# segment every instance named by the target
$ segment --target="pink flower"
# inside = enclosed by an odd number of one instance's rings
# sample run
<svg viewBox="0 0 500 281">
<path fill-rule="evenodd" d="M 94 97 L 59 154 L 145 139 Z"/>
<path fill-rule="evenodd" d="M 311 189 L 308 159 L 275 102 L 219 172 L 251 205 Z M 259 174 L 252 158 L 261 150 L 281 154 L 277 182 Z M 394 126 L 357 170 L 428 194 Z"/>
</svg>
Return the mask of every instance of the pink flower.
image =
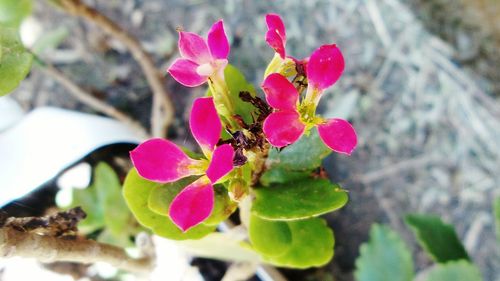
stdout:
<svg viewBox="0 0 500 281">
<path fill-rule="evenodd" d="M 284 60 L 286 56 L 285 45 L 286 47 L 286 32 L 284 24 L 280 16 L 279 15 L 270 13 L 266 15 L 266 22 L 268 29 L 265 39 L 269 46 L 275 50 L 281 57 Z"/>
<path fill-rule="evenodd" d="M 222 73 L 228 62 L 227 60 L 230 49 L 229 43 L 224 30 L 223 21 L 219 20 L 211 27 L 206 40 L 197 34 L 189 32 L 179 32 L 179 37 L 178 46 L 182 58 L 177 58 L 167 70 L 175 80 L 187 87 L 193 87 L 198 86 L 206 82 L 210 76 L 218 73 Z"/>
<path fill-rule="evenodd" d="M 306 71 L 309 84 L 314 90 L 321 91 L 331 86 L 338 80 L 343 72 L 345 64 L 343 56 L 339 48 L 334 44 L 330 45 L 324 45 L 315 50 L 310 57 L 307 64 L 307 69 Z"/>
<path fill-rule="evenodd" d="M 297 141 L 304 133 L 306 129 L 312 126 L 317 126 L 320 137 L 325 144 L 334 151 L 350 155 L 356 146 L 357 142 L 356 132 L 350 123 L 345 120 L 337 118 L 325 120 L 316 117 L 314 113 L 316 106 L 305 99 L 302 103 L 299 103 L 299 93 L 291 82 L 290 82 L 282 75 L 278 73 L 273 73 L 266 78 L 262 85 L 268 104 L 276 110 L 268 116 L 264 122 L 263 129 L 267 139 L 273 146 L 280 148 L 291 144 Z M 311 87 L 321 87 L 331 82 L 331 79 L 325 79 Z"/>
<path fill-rule="evenodd" d="M 142 143 L 130 153 L 132 161 L 140 176 L 148 180 L 160 183 L 174 182 L 182 178 L 195 175 L 202 175 L 198 179 L 183 189 L 173 200 L 169 208 L 169 215 L 173 222 L 182 230 L 186 231 L 202 222 L 211 215 L 214 205 L 214 192 L 213 185 L 219 181 L 233 169 L 234 149 L 228 144 L 216 146 L 222 131 L 222 125 L 218 115 L 212 97 L 199 98 L 194 101 L 190 117 L 190 128 L 194 137 L 200 146 L 207 159 L 193 159 L 189 157 L 178 147 L 173 143 L 167 140 L 157 138 L 148 140 Z"/>
</svg>

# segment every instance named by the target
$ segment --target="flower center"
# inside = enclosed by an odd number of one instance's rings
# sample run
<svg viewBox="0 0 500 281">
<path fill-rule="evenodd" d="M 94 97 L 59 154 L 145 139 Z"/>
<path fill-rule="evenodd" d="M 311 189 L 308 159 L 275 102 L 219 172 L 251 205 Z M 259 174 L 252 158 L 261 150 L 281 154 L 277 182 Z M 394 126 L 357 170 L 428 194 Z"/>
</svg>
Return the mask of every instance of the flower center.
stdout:
<svg viewBox="0 0 500 281">
<path fill-rule="evenodd" d="M 210 76 L 214 73 L 216 69 L 213 67 L 211 63 L 206 63 L 198 66 L 196 70 L 197 74 L 201 76 Z"/>
</svg>

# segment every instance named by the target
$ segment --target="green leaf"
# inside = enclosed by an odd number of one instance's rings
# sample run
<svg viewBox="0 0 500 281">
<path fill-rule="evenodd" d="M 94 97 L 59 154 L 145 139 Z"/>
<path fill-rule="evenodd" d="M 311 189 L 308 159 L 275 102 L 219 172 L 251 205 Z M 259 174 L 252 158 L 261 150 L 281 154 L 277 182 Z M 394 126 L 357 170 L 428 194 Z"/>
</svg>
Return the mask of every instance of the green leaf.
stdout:
<svg viewBox="0 0 500 281">
<path fill-rule="evenodd" d="M 148 181 L 139 176 L 136 170 L 132 169 L 128 174 L 124 182 L 123 193 L 126 202 L 129 208 L 132 212 L 139 223 L 150 229 L 156 234 L 163 237 L 176 240 L 195 239 L 199 239 L 214 231 L 215 226 L 208 226 L 201 224 L 192 228 L 186 232 L 182 232 L 167 216 L 160 215 L 149 208 L 148 205 L 149 197 L 154 188 L 161 184 Z M 170 185 L 171 186 L 177 183 L 164 184 L 166 186 Z"/>
<path fill-rule="evenodd" d="M 38 55 L 42 55 L 46 50 L 51 49 L 56 49 L 65 39 L 69 34 L 69 29 L 65 26 L 61 26 L 56 29 L 48 32 L 42 35 L 35 43 L 31 49 L 34 54 Z"/>
<path fill-rule="evenodd" d="M 0 26 L 0 47 L 1 51 L 0 66 L 0 96 L 6 95 L 18 87 L 19 83 L 24 79 L 29 72 L 32 64 L 33 56 L 28 52 L 25 49 L 21 43 L 16 28 L 8 28 Z"/>
<path fill-rule="evenodd" d="M 295 143 L 285 148 L 280 152 L 276 149 L 272 149 L 267 160 L 268 165 L 272 168 L 279 168 L 287 170 L 305 171 L 314 169 L 319 167 L 323 159 L 329 155 L 331 151 L 328 147 L 324 145 L 318 134 L 317 129 L 313 128 L 308 136 L 304 135 Z"/>
<path fill-rule="evenodd" d="M 307 218 L 330 212 L 340 208 L 346 204 L 348 200 L 347 193 L 339 185 L 333 184 L 328 180 L 307 178 L 303 180 L 279 184 L 272 185 L 268 187 L 259 187 L 254 189 L 256 197 L 252 207 L 252 212 L 259 217 L 270 220 L 291 220 Z"/>
<path fill-rule="evenodd" d="M 15 27 L 19 26 L 23 19 L 31 13 L 32 9 L 32 0 L 0 0 L 0 24 L 6 26 Z"/>
<path fill-rule="evenodd" d="M 310 177 L 313 171 L 291 171 L 280 168 L 273 168 L 268 170 L 260 177 L 260 183 L 265 186 L 268 186 L 272 184 L 276 184 L 296 181 L 299 180 Z"/>
<path fill-rule="evenodd" d="M 444 263 L 450 261 L 463 259 L 470 260 L 470 259 L 464 247 L 460 241 L 452 225 L 446 224 L 438 217 L 429 215 L 411 214 L 405 217 L 405 221 L 411 228 L 421 246 L 431 257 L 435 261 L 439 263 Z"/>
<path fill-rule="evenodd" d="M 103 161 L 96 166 L 94 177 L 95 177 L 93 187 L 94 185 L 99 204 L 102 206 L 104 219 L 107 230 L 115 237 L 120 237 L 124 232 L 127 233 L 127 228 L 130 221 L 130 213 L 122 196 L 121 189 L 121 185 L 118 177 L 112 168 Z"/>
<path fill-rule="evenodd" d="M 500 243 L 500 198 L 496 198 L 493 203 L 494 207 L 494 213 L 496 228 L 497 239 Z"/>
<path fill-rule="evenodd" d="M 281 255 L 275 256 L 263 255 L 263 259 L 268 262 L 275 265 L 285 267 L 300 268 L 317 267 L 327 264 L 333 257 L 334 238 L 333 232 L 327 225 L 325 220 L 318 218 L 311 218 L 311 219 L 283 222 L 287 224 L 290 230 L 292 240 L 289 249 Z M 274 223 L 284 223 L 282 222 L 271 222 Z"/>
<path fill-rule="evenodd" d="M 69 207 L 71 208 L 79 206 L 85 211 L 87 215 L 85 219 L 81 221 L 78 225 L 79 230 L 83 233 L 88 234 L 105 227 L 104 214 L 102 206 L 99 202 L 93 186 L 90 186 L 85 189 L 72 189 L 72 202 Z"/>
<path fill-rule="evenodd" d="M 442 264 L 438 264 L 428 273 L 426 281 L 481 281 L 482 277 L 480 272 L 476 266 L 464 260 L 459 261 L 455 261 Z"/>
<path fill-rule="evenodd" d="M 193 256 L 224 260 L 232 262 L 240 261 L 260 262 L 260 258 L 259 255 L 243 242 L 239 240 L 233 235 L 225 233 L 212 233 L 198 240 L 193 240 L 179 241 L 178 245 Z"/>
<path fill-rule="evenodd" d="M 148 207 L 157 214 L 164 216 L 168 216 L 170 204 L 178 193 L 185 187 L 192 182 L 196 178 L 190 177 L 192 178 L 183 179 L 173 184 L 167 185 L 159 185 L 153 188 L 153 190 L 149 196 L 148 203 Z M 225 188 L 221 185 L 215 185 L 214 188 L 215 195 L 214 208 L 211 215 L 202 223 L 206 225 L 213 225 L 215 226 L 229 217 L 236 209 L 237 205 L 231 201 Z"/>
<path fill-rule="evenodd" d="M 371 228 L 369 241 L 361 245 L 360 250 L 360 255 L 356 260 L 356 267 L 355 276 L 357 281 L 384 281 L 388 280 L 395 281 L 409 281 L 413 279 L 414 272 L 411 254 L 401 237 L 395 232 L 386 226 L 375 224 Z"/>
<path fill-rule="evenodd" d="M 271 221 L 262 219 L 254 215 L 251 214 L 249 230 L 249 237 L 252 245 L 255 250 L 260 253 L 267 256 L 277 256 L 282 255 L 289 250 L 292 244 L 292 235 L 287 222 L 277 221 Z"/>
<path fill-rule="evenodd" d="M 252 84 L 248 83 L 243 75 L 234 65 L 228 64 L 224 70 L 224 74 L 226 83 L 230 92 L 230 97 L 232 102 L 235 107 L 235 113 L 241 116 L 247 124 L 253 123 L 252 113 L 255 108 L 249 103 L 245 102 L 240 99 L 239 94 L 242 90 L 248 92 L 253 96 L 255 96 L 255 89 Z"/>
</svg>

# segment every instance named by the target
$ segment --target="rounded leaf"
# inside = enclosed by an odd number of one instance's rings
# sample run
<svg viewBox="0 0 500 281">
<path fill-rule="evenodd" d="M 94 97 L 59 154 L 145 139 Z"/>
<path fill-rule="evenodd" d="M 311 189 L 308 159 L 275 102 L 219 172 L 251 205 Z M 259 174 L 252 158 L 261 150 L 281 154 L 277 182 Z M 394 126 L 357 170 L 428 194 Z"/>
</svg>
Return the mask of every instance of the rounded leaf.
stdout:
<svg viewBox="0 0 500 281">
<path fill-rule="evenodd" d="M 33 57 L 23 46 L 20 41 L 16 28 L 10 28 L 0 27 L 0 97 L 13 91 L 27 75 L 31 68 Z"/>
<path fill-rule="evenodd" d="M 264 260 L 278 266 L 297 268 L 301 269 L 311 267 L 317 267 L 325 265 L 333 258 L 334 252 L 334 244 L 335 242 L 333 232 L 327 225 L 325 220 L 318 218 L 313 218 L 302 220 L 285 222 L 288 224 L 291 233 L 292 243 L 288 251 L 286 251 L 283 255 L 275 256 L 263 256 Z"/>
<path fill-rule="evenodd" d="M 292 244 L 292 238 L 290 228 L 286 222 L 265 220 L 253 215 L 250 217 L 249 238 L 254 250 L 266 256 L 277 256 L 282 255 L 289 250 Z"/>
<path fill-rule="evenodd" d="M 329 180 L 308 178 L 297 181 L 271 185 L 267 187 L 254 188 L 256 198 L 252 207 L 252 212 L 256 215 L 262 218 L 272 220 L 294 220 L 307 218 L 334 211 L 344 206 L 348 200 L 347 193 L 339 185 L 333 184 Z"/>
</svg>

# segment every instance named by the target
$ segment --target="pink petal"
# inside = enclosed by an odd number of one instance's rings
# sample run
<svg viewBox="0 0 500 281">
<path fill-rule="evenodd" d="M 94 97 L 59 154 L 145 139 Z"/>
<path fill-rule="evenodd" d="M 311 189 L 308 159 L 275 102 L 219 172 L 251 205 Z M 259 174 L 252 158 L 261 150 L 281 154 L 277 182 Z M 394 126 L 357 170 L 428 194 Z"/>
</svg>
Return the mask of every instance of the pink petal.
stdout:
<svg viewBox="0 0 500 281">
<path fill-rule="evenodd" d="M 326 145 L 334 151 L 345 154 L 350 155 L 355 148 L 357 144 L 357 136 L 355 131 L 351 124 L 345 120 L 336 118 L 334 119 L 330 119 L 325 123 L 318 126 L 318 131 L 321 138 Z"/>
<path fill-rule="evenodd" d="M 279 34 L 283 41 L 286 41 L 286 32 L 285 27 L 283 21 L 279 15 L 277 14 L 270 13 L 266 15 L 266 22 L 268 29 L 269 30 L 273 30 L 277 32 Z"/>
<path fill-rule="evenodd" d="M 275 52 L 279 54 L 282 59 L 285 59 L 286 54 L 285 49 L 285 42 L 281 36 L 274 30 L 271 30 L 267 31 L 265 39 L 268 45 L 275 50 Z"/>
<path fill-rule="evenodd" d="M 201 76 L 197 73 L 197 69 L 199 65 L 194 62 L 187 59 L 176 59 L 171 66 L 167 70 L 174 79 L 178 82 L 185 86 L 190 87 L 195 87 L 201 85 L 207 81 L 207 76 Z"/>
<path fill-rule="evenodd" d="M 285 59 L 286 32 L 284 24 L 280 16 L 279 15 L 270 13 L 266 15 L 266 22 L 268 29 L 266 36 L 266 41 L 279 55 L 280 53 L 281 58 Z"/>
<path fill-rule="evenodd" d="M 190 128 L 194 137 L 200 146 L 204 149 L 213 150 L 219 139 L 222 131 L 222 125 L 214 104 L 212 97 L 207 97 L 205 98 L 198 98 L 194 101 L 191 112 L 190 119 Z"/>
<path fill-rule="evenodd" d="M 267 139 L 273 146 L 278 147 L 283 147 L 291 144 L 295 142 L 300 138 L 304 131 L 305 126 L 300 120 L 300 116 L 298 112 L 294 111 L 279 111 L 273 113 L 268 116 L 264 122 L 263 126 L 263 130 L 265 135 Z"/>
<path fill-rule="evenodd" d="M 207 45 L 205 41 L 202 37 L 197 34 L 190 32 L 186 32 L 180 31 L 179 36 L 178 45 L 180 54 L 183 58 L 188 59 L 200 65 L 211 61 L 211 56 Z"/>
<path fill-rule="evenodd" d="M 230 172 L 233 168 L 233 159 L 235 153 L 231 145 L 227 144 L 222 144 L 224 145 L 219 146 L 214 150 L 212 158 L 206 173 L 207 176 L 213 184 Z"/>
<path fill-rule="evenodd" d="M 310 84 L 314 87 L 320 90 L 326 89 L 335 83 L 341 75 L 344 69 L 344 58 L 339 48 L 334 44 L 330 45 L 323 45 L 313 52 L 307 64 L 307 77 Z"/>
<path fill-rule="evenodd" d="M 265 93 L 266 99 L 270 106 L 276 109 L 285 110 L 295 110 L 297 106 L 297 102 L 299 97 L 299 93 L 298 92 L 291 82 L 290 82 L 282 75 L 278 73 L 273 73 L 267 76 L 261 87 Z"/>
<path fill-rule="evenodd" d="M 130 152 L 131 159 L 140 176 L 151 181 L 163 183 L 176 181 L 191 174 L 188 166 L 194 162 L 189 157 L 173 143 L 167 140 L 156 138 L 154 139 L 150 139 L 142 143 Z"/>
<path fill-rule="evenodd" d="M 223 20 L 219 20 L 212 26 L 208 34 L 207 40 L 209 49 L 211 54 L 214 59 L 227 59 L 230 49 L 229 43 L 227 37 L 225 33 L 223 24 Z"/>
<path fill-rule="evenodd" d="M 169 215 L 173 222 L 184 232 L 200 223 L 210 216 L 214 206 L 214 190 L 207 177 L 202 177 L 186 187 L 173 199 L 169 209 Z"/>
</svg>

